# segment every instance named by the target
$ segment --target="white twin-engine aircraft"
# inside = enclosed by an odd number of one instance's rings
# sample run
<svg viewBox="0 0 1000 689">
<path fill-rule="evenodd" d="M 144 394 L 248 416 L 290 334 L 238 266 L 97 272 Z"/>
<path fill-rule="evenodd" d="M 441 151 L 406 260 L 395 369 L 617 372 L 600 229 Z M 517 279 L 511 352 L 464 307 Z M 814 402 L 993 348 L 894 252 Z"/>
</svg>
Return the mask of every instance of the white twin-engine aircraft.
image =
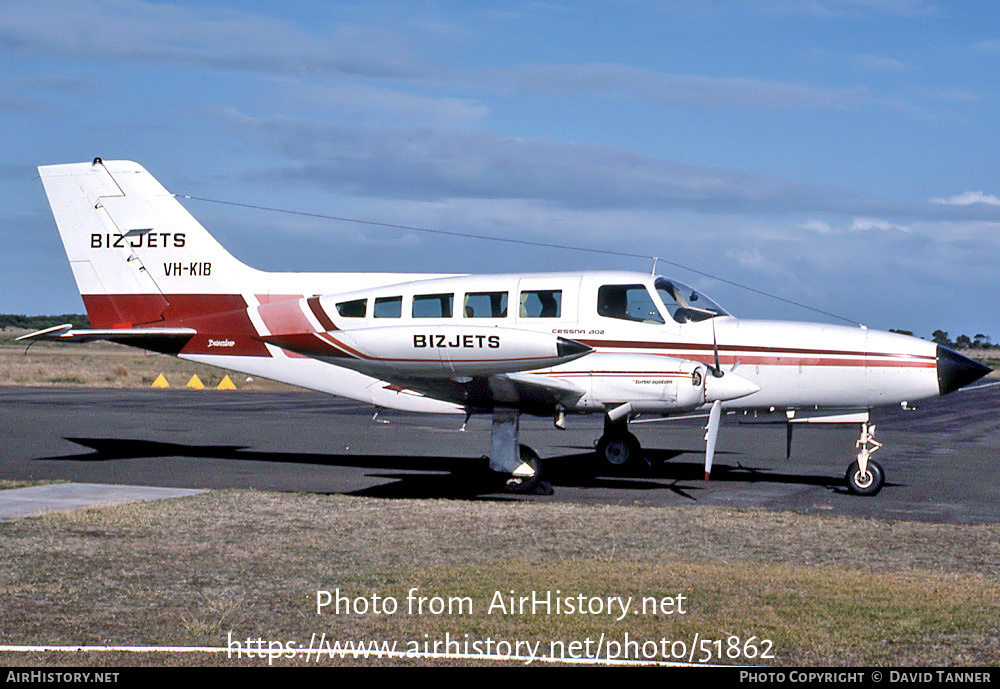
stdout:
<svg viewBox="0 0 1000 689">
<path fill-rule="evenodd" d="M 551 416 L 561 428 L 566 413 L 602 414 L 606 427 L 597 447 L 597 458 L 612 465 L 644 462 L 640 445 L 627 424 L 639 414 L 666 416 L 708 410 L 704 477 L 709 478 L 723 409 L 786 423 L 860 423 L 859 451 L 845 478 L 853 493 L 873 495 L 883 487 L 884 471 L 869 456 L 880 447 L 868 418 L 872 407 L 907 403 L 947 393 L 984 376 L 990 369 L 950 350 L 914 337 L 857 327 L 736 319 L 702 293 L 670 278 L 634 272 L 449 275 L 385 273 L 278 273 L 257 271 L 234 258 L 140 164 L 97 159 L 90 163 L 42 166 L 39 172 L 93 329 L 80 331 L 67 324 L 24 336 L 65 341 L 109 340 L 362 401 L 372 406 L 419 412 L 493 415 L 490 468 L 503 476 L 510 490 L 528 490 L 536 484 L 541 470 L 536 453 L 517 442 L 520 414 Z"/>
</svg>

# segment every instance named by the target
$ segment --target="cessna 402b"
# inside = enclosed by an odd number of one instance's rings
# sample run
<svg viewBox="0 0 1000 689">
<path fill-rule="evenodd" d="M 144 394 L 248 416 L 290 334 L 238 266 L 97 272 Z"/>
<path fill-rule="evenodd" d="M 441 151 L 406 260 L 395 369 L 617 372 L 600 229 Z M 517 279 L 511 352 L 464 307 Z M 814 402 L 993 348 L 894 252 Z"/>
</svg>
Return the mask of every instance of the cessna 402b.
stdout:
<svg viewBox="0 0 1000 689">
<path fill-rule="evenodd" d="M 786 423 L 855 423 L 861 426 L 857 458 L 847 469 L 846 482 L 852 493 L 874 495 L 884 485 L 884 471 L 870 456 L 879 446 L 868 414 L 873 407 L 905 403 L 948 393 L 985 375 L 990 369 L 950 350 L 914 337 L 857 327 L 736 319 L 702 293 L 669 278 L 634 272 L 455 275 L 380 273 L 280 273 L 255 270 L 233 257 L 140 164 L 96 159 L 91 163 L 42 166 L 39 172 L 93 329 L 81 330 L 65 324 L 23 337 L 79 342 L 109 340 L 354 399 L 379 407 L 421 412 L 492 415 L 490 468 L 503 476 L 511 490 L 527 490 L 539 479 L 537 455 L 517 441 L 520 414 L 551 416 L 561 428 L 566 413 L 603 414 L 606 428 L 597 446 L 597 457 L 614 465 L 642 461 L 640 445 L 627 424 L 638 414 L 662 416 L 707 410 L 705 477 L 710 475 L 722 411 L 763 412 Z"/>
</svg>

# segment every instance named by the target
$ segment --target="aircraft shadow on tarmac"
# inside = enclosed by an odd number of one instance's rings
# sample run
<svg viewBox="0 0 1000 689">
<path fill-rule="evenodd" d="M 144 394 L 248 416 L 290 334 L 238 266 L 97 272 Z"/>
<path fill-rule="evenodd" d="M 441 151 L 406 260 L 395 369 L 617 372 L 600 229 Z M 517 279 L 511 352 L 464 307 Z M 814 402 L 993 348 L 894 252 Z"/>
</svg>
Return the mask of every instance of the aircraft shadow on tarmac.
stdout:
<svg viewBox="0 0 1000 689">
<path fill-rule="evenodd" d="M 196 458 L 345 467 L 375 470 L 365 475 L 372 478 L 393 479 L 392 483 L 346 492 L 353 495 L 404 498 L 457 498 L 468 499 L 502 493 L 502 483 L 489 471 L 487 458 L 332 454 L 259 451 L 236 445 L 195 445 L 120 438 L 64 438 L 90 449 L 89 453 L 39 458 L 35 461 L 61 461 L 94 462 L 151 458 Z M 543 479 L 535 494 L 551 494 L 553 486 L 627 491 L 666 490 L 696 502 L 698 492 L 707 489 L 703 479 L 704 466 L 698 451 L 675 449 L 645 449 L 647 463 L 635 468 L 594 468 L 594 454 L 586 448 L 566 447 L 572 453 L 542 459 Z M 823 487 L 833 492 L 847 493 L 843 476 L 796 475 L 717 461 L 713 469 L 712 482 L 779 484 Z M 696 461 L 670 461 L 684 455 L 692 455 Z"/>
</svg>

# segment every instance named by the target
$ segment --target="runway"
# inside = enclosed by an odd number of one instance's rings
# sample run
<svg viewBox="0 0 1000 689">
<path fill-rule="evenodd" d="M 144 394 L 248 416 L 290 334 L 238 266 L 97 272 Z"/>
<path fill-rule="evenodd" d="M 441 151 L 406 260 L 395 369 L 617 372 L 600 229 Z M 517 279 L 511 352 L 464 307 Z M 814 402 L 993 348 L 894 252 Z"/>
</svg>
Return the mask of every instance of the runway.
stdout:
<svg viewBox="0 0 1000 689">
<path fill-rule="evenodd" d="M 723 423 L 711 483 L 703 482 L 703 421 L 693 420 L 632 426 L 653 465 L 650 471 L 621 474 L 587 472 L 586 467 L 602 425 L 600 417 L 569 417 L 567 431 L 556 430 L 550 419 L 522 417 L 521 440 L 541 455 L 552 495 L 508 495 L 483 480 L 483 456 L 489 449 L 490 418 L 474 416 L 465 432 L 459 430 L 463 418 L 384 412 L 373 422 L 371 408 L 342 399 L 308 393 L 123 390 L 68 388 L 0 388 L 0 479 L 63 479 L 77 482 L 210 489 L 231 488 L 349 494 L 394 498 L 492 499 L 665 506 L 756 508 L 888 519 L 962 523 L 997 523 L 1000 519 L 997 450 L 1000 446 L 1000 386 L 959 392 L 921 404 L 917 411 L 877 410 L 872 414 L 883 449 L 875 457 L 885 469 L 888 483 L 876 498 L 848 495 L 843 476 L 854 455 L 858 427 L 796 427 L 791 460 L 785 460 L 785 427 L 736 425 L 731 417 Z"/>
</svg>

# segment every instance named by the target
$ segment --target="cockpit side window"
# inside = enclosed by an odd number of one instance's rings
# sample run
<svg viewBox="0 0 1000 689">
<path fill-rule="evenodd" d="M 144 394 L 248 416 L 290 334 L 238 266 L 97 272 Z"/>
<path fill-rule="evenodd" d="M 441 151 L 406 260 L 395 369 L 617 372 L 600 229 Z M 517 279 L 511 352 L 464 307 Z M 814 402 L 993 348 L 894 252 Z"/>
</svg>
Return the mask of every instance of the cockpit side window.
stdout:
<svg viewBox="0 0 1000 689">
<path fill-rule="evenodd" d="M 597 310 L 599 316 L 646 323 L 663 324 L 664 320 L 645 286 L 640 284 L 630 285 L 605 285 L 599 288 Z"/>
</svg>

